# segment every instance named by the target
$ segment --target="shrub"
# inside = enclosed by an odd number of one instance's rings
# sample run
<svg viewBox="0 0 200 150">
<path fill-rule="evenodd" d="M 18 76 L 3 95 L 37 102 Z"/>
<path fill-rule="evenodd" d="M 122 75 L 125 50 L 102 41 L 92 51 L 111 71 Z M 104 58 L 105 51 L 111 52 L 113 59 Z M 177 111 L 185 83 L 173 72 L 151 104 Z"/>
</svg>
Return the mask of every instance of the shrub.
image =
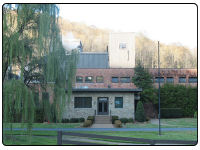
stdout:
<svg viewBox="0 0 200 150">
<path fill-rule="evenodd" d="M 114 125 L 115 123 L 115 127 L 119 128 L 122 127 L 122 122 L 119 120 L 115 120 Z"/>
<path fill-rule="evenodd" d="M 63 120 L 62 118 L 62 123 L 69 123 L 69 119 L 64 118 Z"/>
<path fill-rule="evenodd" d="M 79 122 L 84 122 L 86 120 L 83 118 L 79 118 Z"/>
<path fill-rule="evenodd" d="M 94 116 L 88 116 L 87 120 L 91 120 L 93 124 L 94 122 Z"/>
<path fill-rule="evenodd" d="M 128 123 L 133 123 L 134 122 L 133 118 L 129 118 L 128 121 Z"/>
<path fill-rule="evenodd" d="M 146 121 L 146 119 L 143 105 L 141 101 L 140 100 L 137 104 L 136 112 L 135 115 L 135 119 L 140 122 L 142 122 Z"/>
<path fill-rule="evenodd" d="M 83 123 L 83 127 L 88 127 L 92 125 L 92 121 L 91 120 L 87 120 Z"/>
<path fill-rule="evenodd" d="M 128 120 L 127 118 L 120 118 L 120 121 L 125 124 L 129 121 Z"/>
<path fill-rule="evenodd" d="M 178 118 L 182 117 L 182 109 L 180 108 L 161 108 L 161 118 Z"/>
<path fill-rule="evenodd" d="M 77 118 L 70 118 L 69 122 L 72 123 L 78 123 L 79 121 L 79 119 Z"/>
<path fill-rule="evenodd" d="M 197 118 L 197 110 L 194 114 L 194 118 Z"/>
<path fill-rule="evenodd" d="M 113 124 L 116 122 L 114 121 L 119 119 L 119 117 L 117 116 L 112 116 L 112 124 Z"/>
<path fill-rule="evenodd" d="M 181 108 L 182 110 L 182 116 L 185 117 L 193 117 L 194 114 L 197 109 L 197 104 L 198 100 L 197 96 L 198 92 L 197 87 L 187 87 L 182 85 L 164 84 L 165 85 L 161 86 L 160 92 L 161 104 L 161 108 Z"/>
</svg>

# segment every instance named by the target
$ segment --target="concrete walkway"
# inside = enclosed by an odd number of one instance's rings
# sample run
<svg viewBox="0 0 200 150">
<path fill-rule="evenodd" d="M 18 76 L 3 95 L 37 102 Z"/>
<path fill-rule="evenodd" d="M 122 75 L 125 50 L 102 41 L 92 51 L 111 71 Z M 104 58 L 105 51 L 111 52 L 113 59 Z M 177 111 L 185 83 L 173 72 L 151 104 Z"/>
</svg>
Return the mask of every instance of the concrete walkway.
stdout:
<svg viewBox="0 0 200 150">
<path fill-rule="evenodd" d="M 34 128 L 31 130 L 36 131 L 158 131 L 158 128 Z M 197 128 L 161 128 L 161 131 L 197 131 Z M 26 130 L 26 128 L 13 128 L 13 130 Z M 7 128 L 7 129 L 4 130 L 11 130 Z"/>
<path fill-rule="evenodd" d="M 93 128 L 114 128 L 113 124 L 94 124 L 90 127 Z"/>
</svg>

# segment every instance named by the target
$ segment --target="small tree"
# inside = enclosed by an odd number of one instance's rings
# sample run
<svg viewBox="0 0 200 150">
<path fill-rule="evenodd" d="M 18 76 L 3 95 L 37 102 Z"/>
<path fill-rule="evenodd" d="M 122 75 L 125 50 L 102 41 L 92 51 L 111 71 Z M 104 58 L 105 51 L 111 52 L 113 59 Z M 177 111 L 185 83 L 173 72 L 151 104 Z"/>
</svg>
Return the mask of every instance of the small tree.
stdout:
<svg viewBox="0 0 200 150">
<path fill-rule="evenodd" d="M 153 83 L 152 81 L 152 77 L 150 73 L 149 74 L 148 70 L 145 69 L 140 62 L 139 62 L 135 68 L 134 69 L 134 74 L 133 81 L 136 86 L 143 89 L 143 90 L 152 88 Z"/>
<path fill-rule="evenodd" d="M 152 77 L 150 73 L 144 68 L 140 62 L 139 62 L 135 68 L 134 69 L 134 73 L 133 82 L 137 87 L 142 88 L 141 99 L 144 102 L 153 102 L 155 105 L 157 99 L 157 95 L 155 89 L 153 87 Z"/>
<path fill-rule="evenodd" d="M 136 112 L 135 115 L 135 119 L 140 122 L 144 122 L 146 119 L 143 105 L 141 101 L 140 100 L 137 104 Z"/>
</svg>

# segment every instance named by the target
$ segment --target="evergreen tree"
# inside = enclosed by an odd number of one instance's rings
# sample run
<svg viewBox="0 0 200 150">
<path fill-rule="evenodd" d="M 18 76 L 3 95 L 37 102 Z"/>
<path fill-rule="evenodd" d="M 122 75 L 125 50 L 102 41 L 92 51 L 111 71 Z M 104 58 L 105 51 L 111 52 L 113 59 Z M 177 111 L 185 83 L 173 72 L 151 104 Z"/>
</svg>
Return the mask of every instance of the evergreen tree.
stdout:
<svg viewBox="0 0 200 150">
<path fill-rule="evenodd" d="M 148 70 L 145 69 L 140 62 L 139 62 L 135 68 L 134 69 L 134 74 L 133 81 L 136 86 L 143 89 L 143 90 L 146 89 L 152 88 L 152 83 L 153 85 L 152 78 L 152 77 L 148 71 Z"/>
<path fill-rule="evenodd" d="M 146 121 L 146 119 L 143 105 L 141 101 L 140 100 L 137 104 L 136 112 L 135 115 L 135 119 L 140 122 L 142 122 Z"/>
</svg>

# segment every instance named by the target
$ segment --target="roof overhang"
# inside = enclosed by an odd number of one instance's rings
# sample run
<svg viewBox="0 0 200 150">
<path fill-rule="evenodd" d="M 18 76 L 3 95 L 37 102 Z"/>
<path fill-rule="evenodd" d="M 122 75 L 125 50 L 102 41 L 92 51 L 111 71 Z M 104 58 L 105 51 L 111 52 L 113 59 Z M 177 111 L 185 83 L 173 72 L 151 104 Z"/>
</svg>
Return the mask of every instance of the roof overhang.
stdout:
<svg viewBox="0 0 200 150">
<path fill-rule="evenodd" d="M 133 89 L 131 88 L 132 89 L 128 88 L 74 88 L 73 87 L 72 92 L 130 92 L 128 93 L 135 92 L 142 92 L 142 89 L 140 88 Z M 66 91 L 67 93 L 67 88 Z"/>
</svg>

